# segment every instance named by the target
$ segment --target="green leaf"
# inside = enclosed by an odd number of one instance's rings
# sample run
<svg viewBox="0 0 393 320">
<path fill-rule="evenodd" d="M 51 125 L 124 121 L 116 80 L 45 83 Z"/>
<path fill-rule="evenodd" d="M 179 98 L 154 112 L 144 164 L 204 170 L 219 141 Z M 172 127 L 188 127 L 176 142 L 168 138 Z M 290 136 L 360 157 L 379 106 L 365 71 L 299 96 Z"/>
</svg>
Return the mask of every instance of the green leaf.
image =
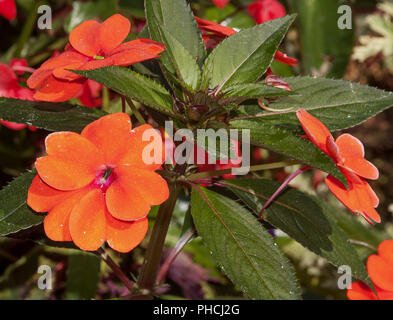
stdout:
<svg viewBox="0 0 393 320">
<path fill-rule="evenodd" d="M 325 258 L 336 266 L 347 265 L 351 267 L 353 275 L 358 278 L 367 281 L 368 276 L 364 265 L 343 231 L 339 228 L 334 219 L 327 213 L 327 209 L 322 202 L 311 196 L 292 188 L 288 187 L 285 192 L 281 193 L 276 199 L 264 212 L 264 219 L 274 226 L 280 229 L 304 246 L 318 255 Z M 264 204 L 277 189 L 281 183 L 265 179 L 237 179 L 226 181 L 226 185 L 257 215 L 258 215 Z"/>
<path fill-rule="evenodd" d="M 64 26 L 65 32 L 69 33 L 77 26 L 81 23 L 87 20 L 93 19 L 98 17 L 104 20 L 109 17 L 116 12 L 116 5 L 115 1 L 111 0 L 99 0 L 95 1 L 84 2 L 76 1 L 72 2 L 72 10 Z"/>
<path fill-rule="evenodd" d="M 248 296 L 254 299 L 300 299 L 300 292 L 293 269 L 288 260 L 277 247 L 270 234 L 266 231 L 252 214 L 234 201 L 207 189 L 198 187 L 192 190 L 191 207 L 191 212 L 197 230 L 217 261 L 231 280 Z"/>
<path fill-rule="evenodd" d="M 258 112 L 258 118 L 267 124 L 276 125 L 298 132 L 302 132 L 300 124 L 296 116 L 296 112 L 298 108 L 302 108 L 308 111 L 328 127 L 329 130 L 334 131 L 351 127 L 359 124 L 365 121 L 393 105 L 393 93 L 364 85 L 347 81 L 321 78 L 301 77 L 283 78 L 298 95 L 283 97 L 270 104 L 269 107 L 279 110 L 294 107 L 293 109 L 280 112 Z"/>
<path fill-rule="evenodd" d="M 163 27 L 159 27 L 160 33 L 164 44 L 166 48 L 166 53 L 168 54 L 178 76 L 185 85 L 189 91 L 194 92 L 198 89 L 200 83 L 201 77 L 201 72 L 197 63 L 195 59 L 191 55 L 183 46 L 183 45 L 172 36 L 167 29 Z"/>
<path fill-rule="evenodd" d="M 66 299 L 70 300 L 91 299 L 95 297 L 100 275 L 100 267 L 101 261 L 99 257 L 91 253 L 75 250 L 71 250 L 68 259 L 66 291 Z"/>
<path fill-rule="evenodd" d="M 352 48 L 354 41 L 354 28 L 348 29 L 340 29 L 338 26 L 338 20 L 343 15 L 338 13 L 338 8 L 344 4 L 352 6 L 352 2 L 347 0 L 312 1 L 308 0 L 291 0 L 290 3 L 294 12 L 299 14 L 297 21 L 298 23 L 302 57 L 301 61 L 304 73 L 308 74 L 315 70 L 319 71 L 324 63 L 331 64 L 328 72 L 327 77 L 341 78 L 344 74 L 352 52 Z"/>
<path fill-rule="evenodd" d="M 151 79 L 137 73 L 127 68 L 121 67 L 113 66 L 111 67 L 107 67 L 86 71 L 73 71 L 73 72 L 84 76 L 90 79 L 94 80 L 123 95 L 162 112 L 172 114 L 172 100 L 168 91 L 157 82 Z"/>
<path fill-rule="evenodd" d="M 298 94 L 293 91 L 289 91 L 260 83 L 251 83 L 245 84 L 235 85 L 228 87 L 223 95 L 220 99 L 219 102 L 224 105 L 230 103 L 234 101 L 239 103 L 248 99 L 268 98 L 284 96 L 293 95 Z"/>
<path fill-rule="evenodd" d="M 140 19 L 144 19 L 145 17 L 144 4 L 144 0 L 131 0 L 133 1 L 125 0 L 119 0 L 118 4 L 121 10 L 124 10 L 131 14 L 132 16 L 137 18 Z"/>
<path fill-rule="evenodd" d="M 33 179 L 37 172 L 31 171 L 33 172 L 28 172 L 15 179 L 0 191 L 0 235 L 3 236 L 23 230 L 35 225 L 39 224 L 44 220 L 44 216 L 38 214 L 29 208 L 26 202 L 27 200 L 27 193 Z"/>
<path fill-rule="evenodd" d="M 206 53 L 202 38 L 192 12 L 189 6 L 185 0 L 150 0 L 145 2 L 146 17 L 149 30 L 152 39 L 161 43 L 161 37 L 158 26 L 164 27 L 191 55 L 194 59 L 200 63 L 203 61 Z"/>
<path fill-rule="evenodd" d="M 68 131 L 81 132 L 85 126 L 105 115 L 105 113 L 100 110 L 77 106 L 65 103 L 55 103 L 39 101 L 32 101 L 4 98 L 0 98 L 0 120 L 2 120 L 24 124 L 52 131 Z"/>
<path fill-rule="evenodd" d="M 284 129 L 267 123 L 258 119 L 250 119 L 248 120 L 234 120 L 230 122 L 231 127 L 240 130 L 249 129 L 251 142 L 256 145 L 267 148 L 295 159 L 326 172 L 332 175 L 338 179 L 347 186 L 347 181 L 341 172 L 331 159 L 310 142 L 296 135 L 290 131 Z"/>
<path fill-rule="evenodd" d="M 244 29 L 229 37 L 219 44 L 210 54 L 203 67 L 202 84 L 204 89 L 210 88 L 213 89 L 217 87 L 216 94 L 222 89 L 235 84 L 251 83 L 257 81 L 266 71 L 273 59 L 278 47 L 285 35 L 289 27 L 295 18 L 295 14 L 263 23 L 252 28 Z"/>
</svg>

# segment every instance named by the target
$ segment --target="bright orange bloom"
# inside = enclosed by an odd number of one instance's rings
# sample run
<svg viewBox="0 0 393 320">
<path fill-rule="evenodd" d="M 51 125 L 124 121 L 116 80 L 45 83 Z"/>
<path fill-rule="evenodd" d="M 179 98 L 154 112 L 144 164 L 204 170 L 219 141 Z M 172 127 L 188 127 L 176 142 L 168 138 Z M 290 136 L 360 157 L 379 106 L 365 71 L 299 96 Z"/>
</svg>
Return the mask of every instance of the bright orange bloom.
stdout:
<svg viewBox="0 0 393 320">
<path fill-rule="evenodd" d="M 393 240 L 385 240 L 378 246 L 378 254 L 369 256 L 367 263 L 367 267 L 368 273 L 375 287 L 376 295 L 372 289 L 362 282 L 356 282 L 352 284 L 352 288 L 347 290 L 347 297 L 351 300 L 393 300 Z"/>
<path fill-rule="evenodd" d="M 88 70 L 110 66 L 127 66 L 147 60 L 159 57 L 159 55 L 165 48 L 162 44 L 148 39 L 138 39 L 122 43 L 129 33 L 131 26 L 129 20 L 119 14 L 115 14 L 102 23 L 93 20 L 85 21 L 74 29 L 70 34 L 69 39 L 70 43 L 66 48 L 65 52 L 57 56 L 50 59 L 44 63 L 32 74 L 27 83 L 30 88 L 37 89 L 34 97 L 38 100 L 51 101 L 56 102 L 61 101 L 65 101 L 75 96 L 80 90 L 87 79 L 67 70 Z"/>
<path fill-rule="evenodd" d="M 202 36 L 205 42 L 206 48 L 214 48 L 219 42 L 228 37 L 236 33 L 238 33 L 234 29 L 206 20 L 201 19 L 197 17 L 195 17 L 198 24 L 199 29 L 203 32 Z M 274 58 L 275 60 L 288 65 L 293 66 L 297 66 L 298 60 L 294 58 L 289 57 L 284 53 L 277 51 Z"/>
<path fill-rule="evenodd" d="M 81 249 L 91 251 L 97 250 L 105 240 L 115 251 L 128 252 L 140 243 L 145 236 L 148 226 L 147 216 L 151 206 L 160 204 L 168 198 L 169 193 L 166 181 L 154 171 L 160 168 L 162 163 L 145 164 L 142 154 L 147 145 L 157 148 L 163 147 L 160 135 L 149 125 L 142 125 L 132 130 L 129 116 L 123 112 L 105 116 L 85 127 L 81 134 L 70 132 L 58 132 L 50 134 L 45 141 L 47 155 L 36 160 L 35 165 L 38 173 L 29 189 L 27 203 L 36 212 L 49 212 L 44 221 L 44 228 L 47 236 L 54 241 L 72 241 Z M 142 135 L 147 131 L 154 138 L 153 142 L 142 140 Z"/>
<path fill-rule="evenodd" d="M 332 159 L 346 178 L 349 186 L 347 190 L 344 185 L 330 174 L 325 180 L 326 184 L 332 193 L 350 210 L 356 214 L 361 214 L 368 222 L 372 224 L 371 219 L 378 223 L 382 220 L 375 209 L 379 204 L 379 200 L 377 196 L 365 179 L 378 179 L 379 175 L 378 169 L 371 163 L 364 158 L 364 148 L 362 143 L 356 138 L 349 134 L 344 134 L 340 136 L 335 140 L 327 128 L 317 119 L 303 109 L 299 109 L 296 114 L 303 128 L 311 142 Z"/>
</svg>

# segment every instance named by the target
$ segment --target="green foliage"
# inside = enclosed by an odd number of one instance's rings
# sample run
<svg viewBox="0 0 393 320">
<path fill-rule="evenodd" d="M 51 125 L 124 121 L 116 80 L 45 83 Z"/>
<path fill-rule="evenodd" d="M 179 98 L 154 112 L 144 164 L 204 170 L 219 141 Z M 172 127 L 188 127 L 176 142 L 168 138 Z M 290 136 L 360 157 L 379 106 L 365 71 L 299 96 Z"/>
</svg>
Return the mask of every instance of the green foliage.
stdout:
<svg viewBox="0 0 393 320">
<path fill-rule="evenodd" d="M 351 29 L 340 29 L 338 26 L 338 20 L 340 16 L 337 9 L 342 5 L 347 4 L 351 6 L 351 2 L 346 0 L 313 1 L 307 0 L 290 0 L 289 2 L 294 12 L 298 13 L 298 17 L 297 21 L 299 30 L 302 57 L 301 62 L 305 74 L 313 73 L 321 73 L 324 75 L 327 70 L 327 77 L 341 78 L 344 74 L 352 51 L 352 47 L 354 40 L 354 27 Z"/>
<path fill-rule="evenodd" d="M 86 71 L 72 71 L 74 72 L 96 81 L 108 87 L 124 96 L 135 100 L 159 111 L 171 114 L 172 112 L 172 101 L 169 92 L 157 82 L 153 80 L 126 68 L 112 66 L 114 67 L 107 67 Z"/>
<path fill-rule="evenodd" d="M 30 185 L 36 173 L 34 171 L 26 173 L 15 179 L 7 186 L 0 191 L 0 235 L 2 236 L 17 232 L 35 225 L 40 224 L 43 220 L 43 216 L 36 213 L 27 206 L 27 193 Z"/>
<path fill-rule="evenodd" d="M 24 124 L 52 131 L 68 131 L 81 132 L 85 126 L 105 115 L 105 113 L 99 110 L 76 106 L 66 103 L 55 103 L 39 101 L 30 101 L 4 98 L 0 98 L 0 119 L 2 120 Z"/>
<path fill-rule="evenodd" d="M 250 83 L 257 81 L 266 71 L 273 60 L 275 54 L 289 27 L 296 17 L 293 15 L 271 21 L 251 28 L 245 29 L 229 37 L 223 41 L 212 51 L 204 64 L 202 78 L 202 87 L 205 89 L 209 88 L 216 89 L 216 94 L 232 85 Z"/>
<path fill-rule="evenodd" d="M 323 257 L 336 266 L 347 265 L 351 267 L 354 276 L 365 281 L 367 280 L 367 272 L 364 265 L 361 261 L 345 234 L 337 225 L 335 221 L 328 212 L 333 209 L 325 207 L 321 201 L 295 189 L 287 188 L 264 212 L 263 219 L 286 233 L 301 244 L 318 255 Z M 237 179 L 226 183 L 230 186 L 235 185 L 229 188 L 243 200 L 246 205 L 257 215 L 258 215 L 264 204 L 277 189 L 281 183 L 265 179 Z"/>
<path fill-rule="evenodd" d="M 256 118 L 257 119 L 241 120 L 234 120 L 230 122 L 232 128 L 239 129 L 250 129 L 250 134 L 251 142 L 256 145 L 267 148 L 305 163 L 329 173 L 336 177 L 346 185 L 346 179 L 329 157 L 317 148 L 313 144 L 289 131 Z"/>
<path fill-rule="evenodd" d="M 66 298 L 70 300 L 87 299 L 91 299 L 95 297 L 100 275 L 100 268 L 101 262 L 100 258 L 93 254 L 92 253 L 74 250 L 70 250 L 68 258 L 67 278 L 66 289 Z"/>
<path fill-rule="evenodd" d="M 302 77 L 283 78 L 297 94 L 292 96 L 284 97 L 278 99 L 268 106 L 278 111 L 277 112 L 261 111 L 260 108 L 253 108 L 247 112 L 245 117 L 249 116 L 259 120 L 266 125 L 277 125 L 283 128 L 296 132 L 300 134 L 302 129 L 296 115 L 297 108 L 302 108 L 308 111 L 328 127 L 329 130 L 334 131 L 345 129 L 360 124 L 393 105 L 393 93 L 372 87 L 342 80 L 337 80 L 321 78 Z"/>
<path fill-rule="evenodd" d="M 191 211 L 197 231 L 204 241 L 223 270 L 234 283 L 248 296 L 254 299 L 300 299 L 300 291 L 292 267 L 276 246 L 271 236 L 250 213 L 234 201 L 212 191 L 198 187 L 200 191 L 192 190 Z"/>
</svg>

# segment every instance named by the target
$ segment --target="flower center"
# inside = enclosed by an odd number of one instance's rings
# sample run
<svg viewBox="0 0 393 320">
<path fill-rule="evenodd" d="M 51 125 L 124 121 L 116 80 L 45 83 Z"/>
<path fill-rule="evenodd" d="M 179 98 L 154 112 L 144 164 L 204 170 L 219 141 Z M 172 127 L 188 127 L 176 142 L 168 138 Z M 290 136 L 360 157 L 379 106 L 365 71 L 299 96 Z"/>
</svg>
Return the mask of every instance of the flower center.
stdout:
<svg viewBox="0 0 393 320">
<path fill-rule="evenodd" d="M 113 167 L 107 167 L 102 170 L 98 172 L 94 181 L 94 184 L 104 192 L 106 191 L 113 182 L 115 178 L 115 176 L 113 173 Z"/>
<path fill-rule="evenodd" d="M 96 60 L 100 60 L 104 59 L 104 56 L 97 55 L 92 58 Z"/>
</svg>

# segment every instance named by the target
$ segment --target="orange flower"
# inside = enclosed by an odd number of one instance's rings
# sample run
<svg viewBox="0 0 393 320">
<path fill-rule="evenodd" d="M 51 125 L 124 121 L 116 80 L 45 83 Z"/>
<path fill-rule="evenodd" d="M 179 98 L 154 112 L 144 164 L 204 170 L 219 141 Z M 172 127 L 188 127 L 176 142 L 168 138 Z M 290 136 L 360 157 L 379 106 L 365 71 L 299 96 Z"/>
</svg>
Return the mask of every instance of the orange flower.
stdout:
<svg viewBox="0 0 393 320">
<path fill-rule="evenodd" d="M 203 33 L 202 37 L 203 37 L 205 44 L 207 48 L 214 48 L 219 42 L 228 37 L 236 33 L 238 33 L 234 29 L 206 20 L 201 19 L 195 16 L 199 28 Z M 289 57 L 284 53 L 277 51 L 274 58 L 275 60 L 288 65 L 293 66 L 297 66 L 298 60 L 294 58 Z"/>
<path fill-rule="evenodd" d="M 339 180 L 330 175 L 324 180 L 331 192 L 350 210 L 356 214 L 360 214 L 372 225 L 371 219 L 378 223 L 382 220 L 375 209 L 379 204 L 379 200 L 377 196 L 365 179 L 378 179 L 379 173 L 377 168 L 371 163 L 364 158 L 364 148 L 362 143 L 356 138 L 349 134 L 344 134 L 340 136 L 335 140 L 327 128 L 317 119 L 303 109 L 299 109 L 296 114 L 298 119 L 311 142 L 332 159 L 346 178 L 349 186 L 348 191 L 345 187 Z"/>
<path fill-rule="evenodd" d="M 44 63 L 32 74 L 27 83 L 29 87 L 38 90 L 34 96 L 37 100 L 52 101 L 56 102 L 61 101 L 65 101 L 75 96 L 80 90 L 87 79 L 67 70 L 87 70 L 105 67 L 106 66 L 128 66 L 143 61 L 159 57 L 159 54 L 165 49 L 163 45 L 157 42 L 147 39 L 138 39 L 122 43 L 129 33 L 131 26 L 129 20 L 119 14 L 115 14 L 102 23 L 93 20 L 85 21 L 74 29 L 70 34 L 69 39 L 70 43 L 66 48 L 65 52 L 57 56 L 50 59 Z"/>
<path fill-rule="evenodd" d="M 151 205 L 159 205 L 169 197 L 167 182 L 154 171 L 161 167 L 160 163 L 146 164 L 142 159 L 143 150 L 148 144 L 158 148 L 162 147 L 161 136 L 149 125 L 142 125 L 132 130 L 129 116 L 123 112 L 105 116 L 85 127 L 81 134 L 70 132 L 58 132 L 50 134 L 45 141 L 47 155 L 36 160 L 35 165 L 38 173 L 29 189 L 27 203 L 36 212 L 49 212 L 44 221 L 45 234 L 54 241 L 72 241 L 81 249 L 91 251 L 97 250 L 105 240 L 115 251 L 128 252 L 140 243 L 145 236 L 148 226 L 147 216 Z M 142 136 L 148 129 L 155 141 L 142 141 Z"/>
<path fill-rule="evenodd" d="M 347 290 L 347 297 L 351 300 L 393 300 L 393 240 L 385 240 L 378 246 L 378 254 L 369 256 L 367 263 L 367 267 L 368 273 L 375 287 L 376 295 L 372 289 L 362 282 L 356 282 L 352 284 L 352 288 Z"/>
</svg>

